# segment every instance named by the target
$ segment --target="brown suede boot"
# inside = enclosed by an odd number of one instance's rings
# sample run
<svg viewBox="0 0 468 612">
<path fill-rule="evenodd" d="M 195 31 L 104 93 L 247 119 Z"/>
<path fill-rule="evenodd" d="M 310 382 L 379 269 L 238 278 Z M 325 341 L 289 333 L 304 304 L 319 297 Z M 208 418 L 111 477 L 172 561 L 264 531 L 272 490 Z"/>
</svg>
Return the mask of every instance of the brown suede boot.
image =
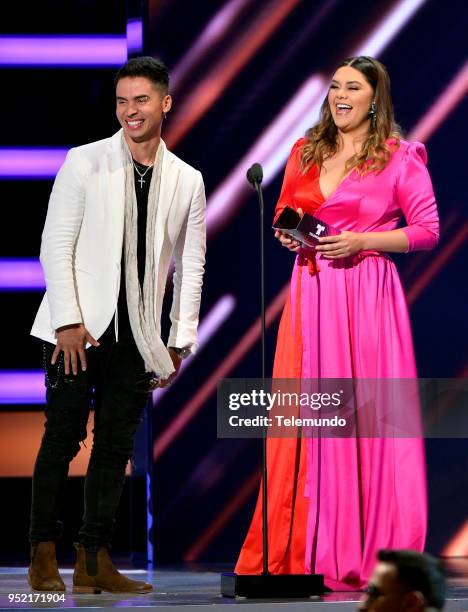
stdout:
<svg viewBox="0 0 468 612">
<path fill-rule="evenodd" d="M 33 590 L 50 592 L 54 591 L 65 592 L 65 585 L 59 573 L 56 559 L 55 542 L 51 541 L 45 541 L 31 546 L 31 561 L 28 574 L 28 581 Z"/>
<path fill-rule="evenodd" d="M 153 586 L 142 581 L 135 581 L 125 577 L 117 570 L 110 558 L 107 548 L 101 547 L 97 553 L 87 552 L 84 547 L 79 544 L 74 544 L 77 551 L 77 558 L 73 578 L 73 593 L 88 593 L 99 594 L 103 591 L 118 593 L 147 593 L 153 590 Z"/>
</svg>

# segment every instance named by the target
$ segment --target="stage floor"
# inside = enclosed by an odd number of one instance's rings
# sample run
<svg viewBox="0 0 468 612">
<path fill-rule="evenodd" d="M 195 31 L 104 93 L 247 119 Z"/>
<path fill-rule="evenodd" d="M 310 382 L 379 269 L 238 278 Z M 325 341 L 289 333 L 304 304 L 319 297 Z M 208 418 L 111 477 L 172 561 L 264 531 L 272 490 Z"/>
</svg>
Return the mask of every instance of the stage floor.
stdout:
<svg viewBox="0 0 468 612">
<path fill-rule="evenodd" d="M 360 593 L 330 593 L 323 597 L 304 600 L 268 600 L 256 601 L 241 599 L 233 600 L 220 597 L 220 574 L 216 571 L 190 571 L 186 569 L 156 570 L 152 571 L 130 570 L 123 572 L 132 577 L 146 580 L 154 585 L 154 591 L 147 595 L 124 596 L 105 593 L 98 595 L 75 595 L 71 594 L 72 584 L 72 569 L 60 569 L 66 585 L 65 601 L 56 603 L 39 602 L 35 603 L 27 601 L 31 593 L 26 580 L 27 568 L 1 567 L 0 572 L 0 610 L 8 610 L 13 608 L 32 609 L 80 608 L 81 611 L 98 609 L 155 607 L 160 612 L 166 611 L 175 612 L 179 610 L 186 612 L 214 612 L 221 609 L 227 611 L 227 606 L 243 605 L 242 612 L 265 612 L 269 611 L 288 612 L 312 612 L 316 610 L 347 612 L 356 609 L 356 603 L 360 597 Z M 468 612 L 468 559 L 457 559 L 449 562 L 449 597 L 445 610 L 452 611 Z M 10 603 L 8 595 L 18 594 L 17 599 L 27 600 Z"/>
</svg>

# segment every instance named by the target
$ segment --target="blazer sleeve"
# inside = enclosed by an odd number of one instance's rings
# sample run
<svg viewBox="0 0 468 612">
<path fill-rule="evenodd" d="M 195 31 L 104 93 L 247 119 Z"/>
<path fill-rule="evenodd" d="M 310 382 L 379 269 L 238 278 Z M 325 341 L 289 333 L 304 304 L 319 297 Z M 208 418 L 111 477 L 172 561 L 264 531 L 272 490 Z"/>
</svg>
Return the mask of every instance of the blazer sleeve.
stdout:
<svg viewBox="0 0 468 612">
<path fill-rule="evenodd" d="M 177 240 L 174 251 L 175 262 L 173 298 L 170 317 L 172 323 L 168 341 L 168 345 L 180 348 L 189 348 L 193 354 L 197 347 L 197 331 L 205 261 L 206 243 L 206 200 L 203 180 L 200 172 L 197 172 L 197 179 L 188 214 Z"/>
<path fill-rule="evenodd" d="M 427 153 L 423 144 L 415 142 L 409 145 L 404 155 L 397 179 L 396 190 L 398 203 L 405 217 L 408 226 L 402 227 L 408 239 L 408 252 L 416 250 L 430 250 L 437 245 L 439 237 L 439 221 L 435 197 L 430 176 L 426 166 L 427 160 Z"/>
<path fill-rule="evenodd" d="M 274 222 L 276 221 L 282 212 L 287 206 L 294 207 L 294 194 L 293 190 L 295 179 L 300 167 L 300 156 L 302 147 L 304 143 L 305 139 L 301 137 L 294 145 L 292 149 L 286 165 L 281 192 L 275 210 Z"/>
<path fill-rule="evenodd" d="M 83 322 L 75 288 L 73 268 L 74 251 L 84 212 L 85 194 L 85 178 L 81 161 L 75 149 L 71 149 L 68 153 L 65 161 L 58 173 L 51 194 L 41 244 L 40 259 L 44 272 L 52 326 L 55 330 L 63 326 Z"/>
</svg>

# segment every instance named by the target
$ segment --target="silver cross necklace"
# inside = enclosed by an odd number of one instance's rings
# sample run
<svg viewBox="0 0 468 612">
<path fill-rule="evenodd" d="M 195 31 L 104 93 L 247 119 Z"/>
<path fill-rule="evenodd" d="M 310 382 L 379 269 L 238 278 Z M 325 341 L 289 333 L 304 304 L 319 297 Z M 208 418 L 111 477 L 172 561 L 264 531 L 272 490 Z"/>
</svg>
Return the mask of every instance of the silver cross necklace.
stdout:
<svg viewBox="0 0 468 612">
<path fill-rule="evenodd" d="M 153 164 L 152 164 L 146 168 L 146 169 L 142 174 L 136 165 L 135 161 L 132 159 L 133 164 L 135 169 L 137 173 L 140 177 L 137 182 L 141 183 L 140 184 L 140 188 L 142 189 L 145 182 L 144 177 L 149 170 L 153 167 Z"/>
</svg>

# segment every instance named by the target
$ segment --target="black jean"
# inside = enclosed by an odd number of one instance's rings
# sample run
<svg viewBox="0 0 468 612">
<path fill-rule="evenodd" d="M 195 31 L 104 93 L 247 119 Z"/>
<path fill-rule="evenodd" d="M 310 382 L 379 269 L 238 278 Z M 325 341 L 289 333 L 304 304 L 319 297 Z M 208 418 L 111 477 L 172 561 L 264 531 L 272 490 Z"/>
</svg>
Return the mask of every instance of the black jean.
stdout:
<svg viewBox="0 0 468 612">
<path fill-rule="evenodd" d="M 86 372 L 81 371 L 75 376 L 62 374 L 55 385 L 58 366 L 51 366 L 50 361 L 54 346 L 46 342 L 45 349 L 48 379 L 45 430 L 36 462 L 33 476 L 30 539 L 32 544 L 42 541 L 56 540 L 59 536 L 59 512 L 70 462 L 80 450 L 80 442 L 86 438 L 86 427 L 91 407 L 94 407 L 94 440 L 84 486 L 84 516 L 78 540 L 90 551 L 110 545 L 114 523 L 124 483 L 126 465 L 132 455 L 134 437 L 148 399 L 151 375 L 145 372 L 144 363 L 139 353 L 130 330 L 125 330 L 116 343 L 112 323 L 99 341 L 101 346 L 86 349 L 88 366 Z"/>
</svg>

